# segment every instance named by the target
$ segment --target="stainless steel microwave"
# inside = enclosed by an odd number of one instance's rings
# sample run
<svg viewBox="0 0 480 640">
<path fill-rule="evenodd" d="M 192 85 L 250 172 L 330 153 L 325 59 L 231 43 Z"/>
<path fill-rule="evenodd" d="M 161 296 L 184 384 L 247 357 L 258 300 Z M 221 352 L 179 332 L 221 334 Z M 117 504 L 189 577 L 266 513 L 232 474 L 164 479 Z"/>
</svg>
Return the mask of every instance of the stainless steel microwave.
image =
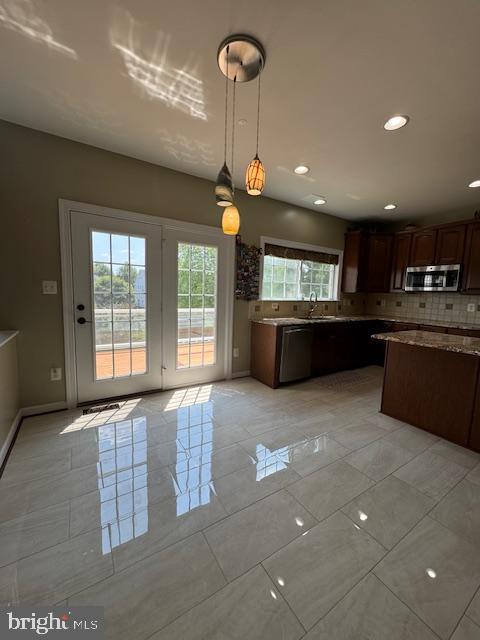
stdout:
<svg viewBox="0 0 480 640">
<path fill-rule="evenodd" d="M 405 291 L 458 291 L 460 284 L 460 278 L 461 264 L 453 265 L 439 265 L 429 266 L 407 267 L 406 271 L 405 286 Z"/>
</svg>

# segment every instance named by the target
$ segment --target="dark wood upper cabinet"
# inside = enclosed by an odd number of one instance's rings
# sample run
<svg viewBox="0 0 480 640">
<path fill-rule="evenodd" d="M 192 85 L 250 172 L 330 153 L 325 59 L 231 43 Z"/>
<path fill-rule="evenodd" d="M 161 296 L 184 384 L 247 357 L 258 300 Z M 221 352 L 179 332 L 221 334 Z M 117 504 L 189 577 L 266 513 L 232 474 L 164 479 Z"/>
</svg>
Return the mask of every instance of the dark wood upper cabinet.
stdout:
<svg viewBox="0 0 480 640">
<path fill-rule="evenodd" d="M 400 291 L 404 290 L 405 280 L 405 273 L 406 269 L 409 264 L 412 239 L 412 233 L 399 233 L 394 236 L 393 249 L 392 269 L 391 278 L 391 291 Z"/>
<path fill-rule="evenodd" d="M 467 231 L 464 264 L 464 270 L 463 291 L 471 293 L 480 293 L 480 222 L 468 224 Z"/>
<path fill-rule="evenodd" d="M 364 278 L 367 243 L 367 235 L 359 230 L 345 233 L 345 244 L 343 260 L 342 283 L 342 293 L 354 293 L 364 291 Z"/>
<path fill-rule="evenodd" d="M 390 285 L 391 264 L 393 241 L 393 235 L 376 233 L 369 236 L 367 248 L 368 254 L 366 276 L 366 291 L 371 292 L 385 292 L 389 291 Z"/>
<path fill-rule="evenodd" d="M 448 264 L 459 264 L 463 261 L 465 240 L 466 225 L 454 225 L 452 226 L 440 227 L 437 232 L 435 262 L 433 263 L 439 265 Z"/>
<path fill-rule="evenodd" d="M 427 266 L 435 264 L 437 229 L 427 229 L 413 233 L 411 250 L 410 263 L 408 266 Z"/>
</svg>

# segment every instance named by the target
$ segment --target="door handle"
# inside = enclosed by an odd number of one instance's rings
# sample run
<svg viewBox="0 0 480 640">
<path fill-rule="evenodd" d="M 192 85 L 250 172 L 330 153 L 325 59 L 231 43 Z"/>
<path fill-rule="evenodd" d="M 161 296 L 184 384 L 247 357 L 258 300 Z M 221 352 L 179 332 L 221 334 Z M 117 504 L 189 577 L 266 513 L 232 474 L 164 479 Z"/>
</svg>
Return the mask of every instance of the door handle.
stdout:
<svg viewBox="0 0 480 640">
<path fill-rule="evenodd" d="M 90 323 L 93 321 L 90 321 L 83 317 L 79 317 L 76 322 L 82 325 L 86 323 Z"/>
</svg>

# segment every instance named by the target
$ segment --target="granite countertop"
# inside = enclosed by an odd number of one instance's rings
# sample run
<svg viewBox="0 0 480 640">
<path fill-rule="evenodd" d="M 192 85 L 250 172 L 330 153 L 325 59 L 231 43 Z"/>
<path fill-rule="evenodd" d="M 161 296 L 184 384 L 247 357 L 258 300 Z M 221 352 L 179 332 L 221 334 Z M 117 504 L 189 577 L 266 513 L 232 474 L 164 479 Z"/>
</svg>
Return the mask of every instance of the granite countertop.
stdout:
<svg viewBox="0 0 480 640">
<path fill-rule="evenodd" d="M 310 319 L 293 317 L 281 318 L 272 317 L 268 318 L 253 319 L 252 322 L 277 326 L 290 326 L 306 324 L 333 322 L 370 321 L 379 320 L 387 322 L 395 322 L 449 328 L 476 330 L 480 331 L 480 325 L 476 324 L 461 322 L 437 321 L 433 320 L 398 317 L 391 317 L 368 315 L 350 316 L 315 316 Z"/>
<path fill-rule="evenodd" d="M 438 349 L 471 355 L 480 356 L 480 338 L 467 337 L 450 334 L 436 333 L 428 331 L 411 330 L 397 332 L 376 334 L 371 337 L 381 340 L 400 343 L 415 346 Z"/>
<path fill-rule="evenodd" d="M 370 320 L 375 319 L 371 317 L 361 316 L 315 316 L 311 318 L 298 318 L 294 317 L 278 318 L 274 317 L 270 318 L 255 319 L 251 321 L 262 324 L 267 324 L 275 326 L 287 326 L 309 324 L 333 322 L 340 322 Z"/>
<path fill-rule="evenodd" d="M 12 330 L 0 330 L 0 347 L 4 346 L 7 342 L 16 336 L 19 332 L 20 331 Z"/>
</svg>

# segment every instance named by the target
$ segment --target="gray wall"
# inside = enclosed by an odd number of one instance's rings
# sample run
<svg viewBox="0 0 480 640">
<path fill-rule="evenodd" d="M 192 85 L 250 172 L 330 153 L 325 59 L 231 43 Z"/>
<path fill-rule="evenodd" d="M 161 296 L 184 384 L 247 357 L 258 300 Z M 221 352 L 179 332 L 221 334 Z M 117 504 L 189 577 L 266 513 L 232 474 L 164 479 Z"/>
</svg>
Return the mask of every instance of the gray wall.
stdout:
<svg viewBox="0 0 480 640">
<path fill-rule="evenodd" d="M 58 217 L 58 197 L 215 226 L 220 224 L 221 210 L 214 204 L 212 183 L 158 166 L 9 123 L 0 120 L 0 165 L 2 169 L 2 186 L 0 190 L 0 211 L 2 226 L 0 237 L 0 252 L 3 276 L 0 283 L 0 329 L 20 329 L 18 341 L 21 406 L 28 406 L 65 400 L 64 382 L 49 382 L 49 371 L 52 366 L 64 366 L 63 334 L 61 296 L 41 295 L 41 280 L 61 280 Z M 242 219 L 241 234 L 245 242 L 258 245 L 260 236 L 265 235 L 343 249 L 344 220 L 264 197 L 254 198 L 238 191 L 237 200 Z M 248 303 L 236 300 L 234 318 L 234 345 L 240 349 L 240 357 L 234 360 L 234 372 L 249 370 L 249 336 Z"/>
</svg>

